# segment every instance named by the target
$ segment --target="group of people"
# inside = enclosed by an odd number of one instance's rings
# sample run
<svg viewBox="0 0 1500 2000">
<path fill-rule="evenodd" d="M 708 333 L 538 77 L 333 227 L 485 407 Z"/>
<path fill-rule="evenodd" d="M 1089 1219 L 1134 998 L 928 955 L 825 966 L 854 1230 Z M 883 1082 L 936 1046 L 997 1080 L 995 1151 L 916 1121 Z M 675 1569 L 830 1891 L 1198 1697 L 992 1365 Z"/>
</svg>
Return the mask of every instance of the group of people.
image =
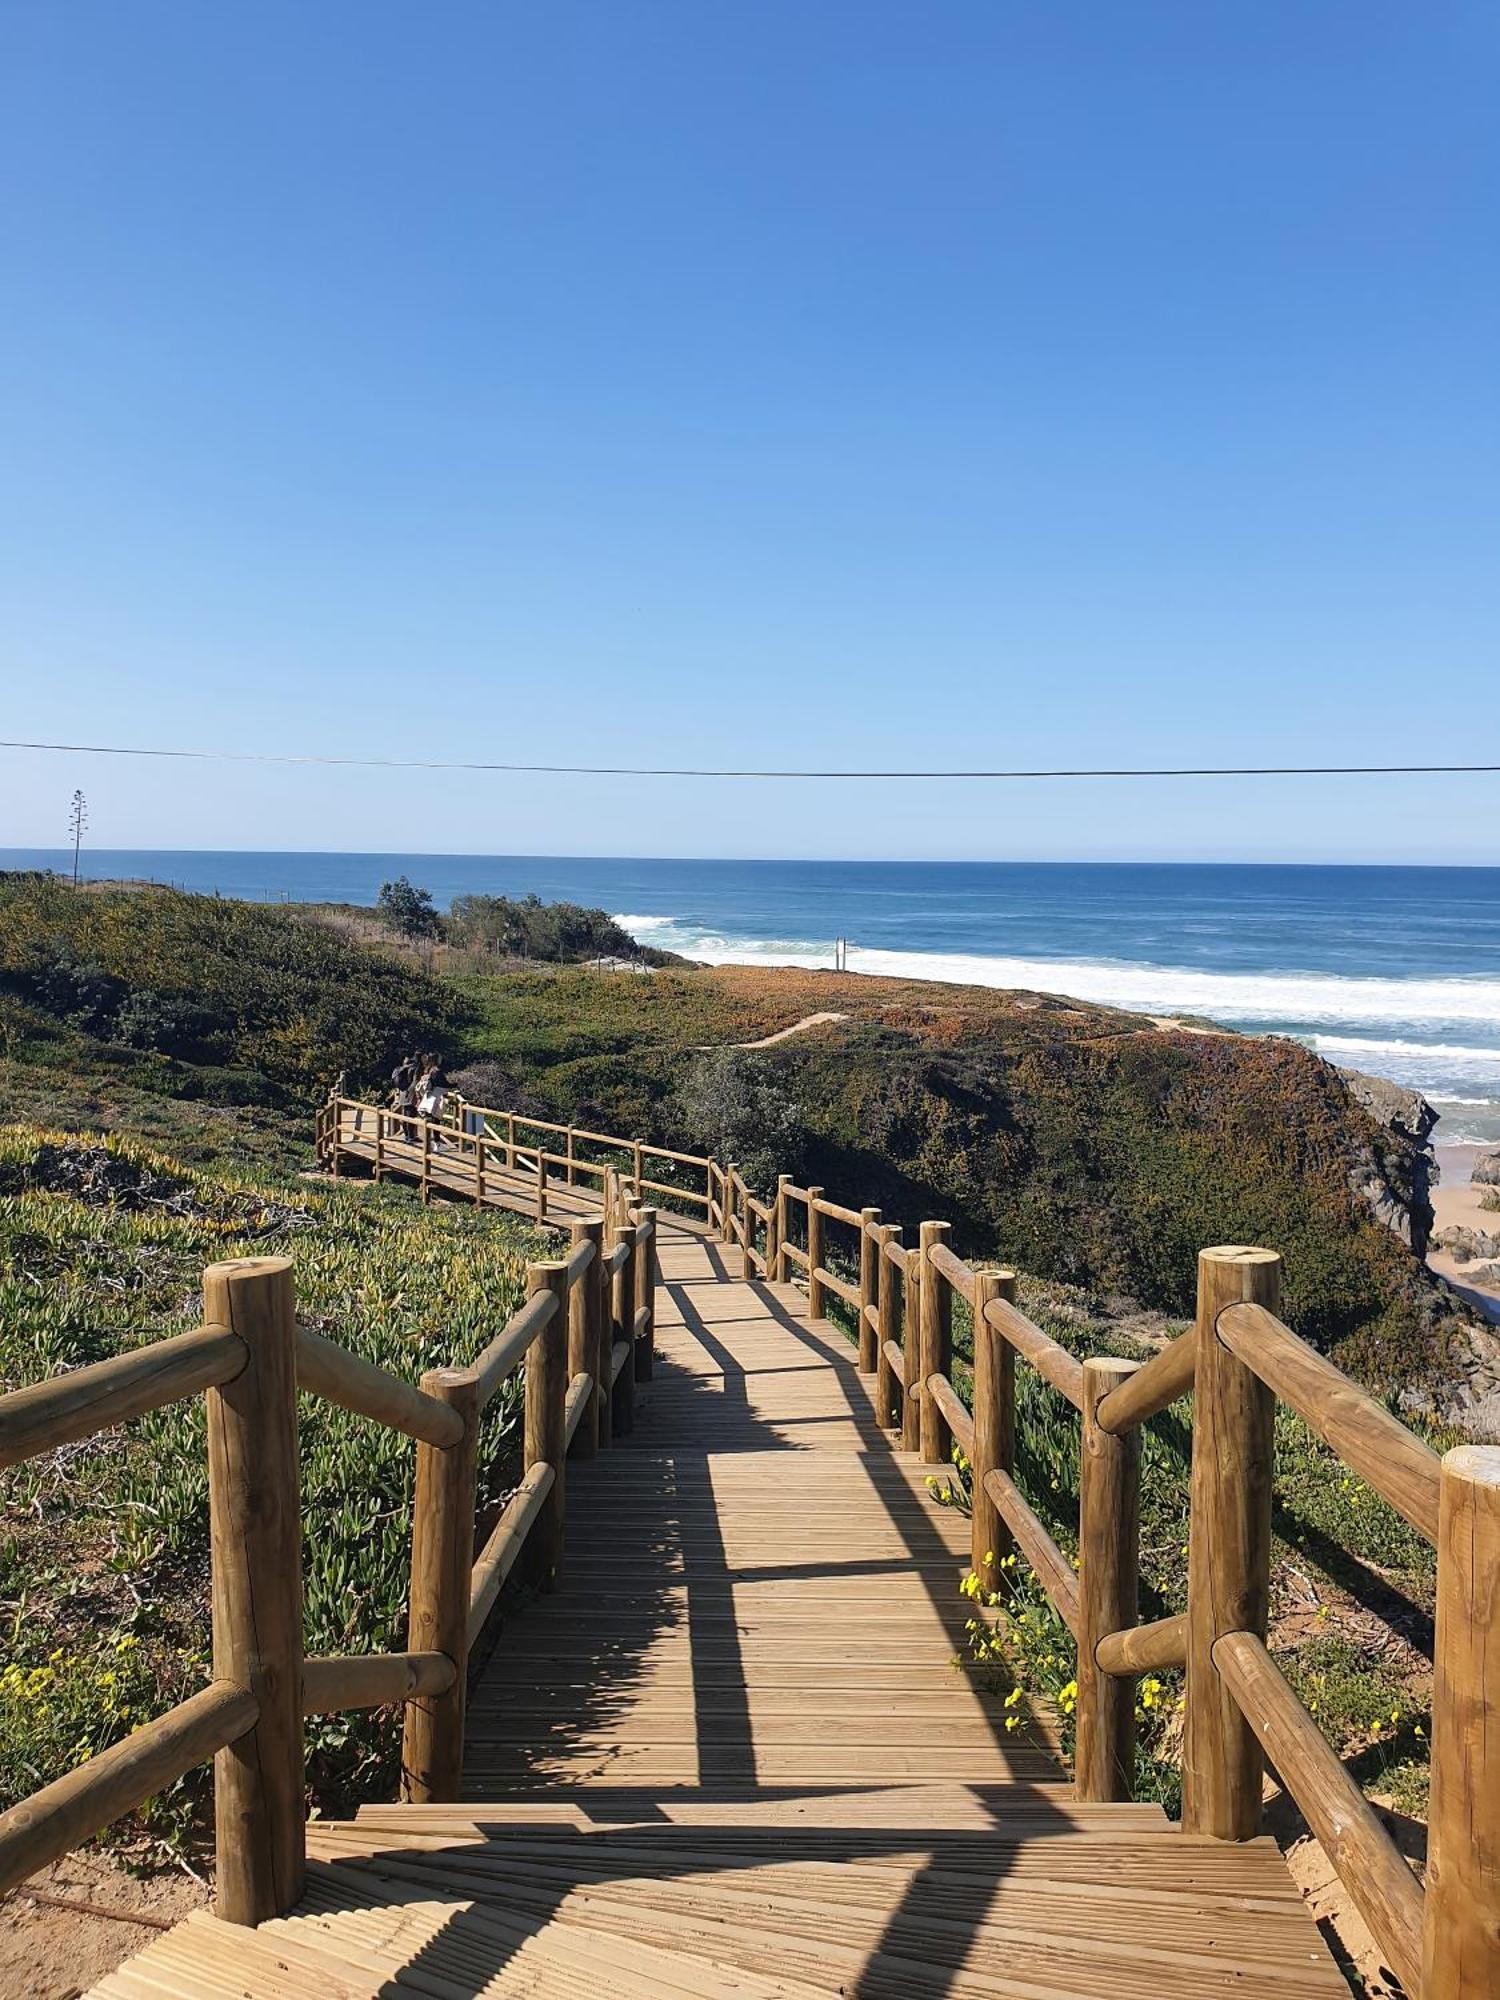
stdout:
<svg viewBox="0 0 1500 2000">
<path fill-rule="evenodd" d="M 418 1117 L 434 1120 L 440 1118 L 449 1089 L 448 1080 L 440 1058 L 430 1053 L 403 1058 L 391 1075 L 390 1108 L 405 1119 Z"/>
</svg>

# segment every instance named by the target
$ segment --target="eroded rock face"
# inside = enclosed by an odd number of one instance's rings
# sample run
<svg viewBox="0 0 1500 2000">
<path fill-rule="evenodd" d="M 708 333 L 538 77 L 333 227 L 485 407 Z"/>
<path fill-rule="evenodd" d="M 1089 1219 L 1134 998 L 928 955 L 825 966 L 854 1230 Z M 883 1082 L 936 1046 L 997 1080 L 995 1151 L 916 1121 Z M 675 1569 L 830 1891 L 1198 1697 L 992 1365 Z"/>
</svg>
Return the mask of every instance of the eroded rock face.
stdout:
<svg viewBox="0 0 1500 2000">
<path fill-rule="evenodd" d="M 1457 1262 L 1464 1263 L 1477 1258 L 1486 1259 L 1500 1258 L 1500 1228 L 1493 1232 L 1473 1229 L 1467 1226 L 1455 1224 L 1438 1232 L 1434 1238 L 1435 1247 L 1450 1251 Z"/>
<path fill-rule="evenodd" d="M 1472 1182 L 1492 1186 L 1500 1186 L 1500 1146 L 1478 1155 L 1475 1160 L 1471 1173 Z"/>
<path fill-rule="evenodd" d="M 1353 1097 L 1391 1136 L 1390 1146 L 1359 1148 L 1350 1167 L 1350 1186 L 1366 1201 L 1374 1215 L 1409 1245 L 1416 1256 L 1425 1257 L 1434 1221 L 1431 1192 L 1437 1169 L 1429 1140 L 1438 1115 L 1421 1094 L 1385 1079 L 1342 1068 L 1339 1072 Z"/>
</svg>

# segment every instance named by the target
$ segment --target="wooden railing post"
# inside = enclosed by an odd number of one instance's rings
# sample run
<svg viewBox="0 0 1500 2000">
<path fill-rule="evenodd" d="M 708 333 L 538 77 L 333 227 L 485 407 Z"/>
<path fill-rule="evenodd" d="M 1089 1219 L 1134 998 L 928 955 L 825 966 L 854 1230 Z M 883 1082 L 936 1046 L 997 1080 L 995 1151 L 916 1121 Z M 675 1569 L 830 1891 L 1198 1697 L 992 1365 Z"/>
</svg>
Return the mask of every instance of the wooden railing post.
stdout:
<svg viewBox="0 0 1500 2000">
<path fill-rule="evenodd" d="M 566 1160 L 566 1183 L 569 1187 L 576 1185 L 575 1129 L 569 1126 L 566 1136 L 565 1156 Z"/>
<path fill-rule="evenodd" d="M 1270 1250 L 1224 1245 L 1199 1253 L 1189 1569 L 1186 1721 L 1183 1763 L 1183 1830 L 1230 1840 L 1252 1839 L 1260 1830 L 1263 1757 L 1257 1738 L 1214 1666 L 1212 1648 L 1223 1634 L 1246 1630 L 1264 1641 L 1268 1622 L 1274 1431 L 1274 1394 L 1217 1338 L 1217 1315 L 1232 1302 L 1256 1302 L 1275 1314 L 1279 1307 L 1281 1259 Z"/>
<path fill-rule="evenodd" d="M 421 1131 L 421 1198 L 424 1204 L 430 1202 L 431 1134 L 431 1120 L 425 1116 L 420 1119 Z"/>
<path fill-rule="evenodd" d="M 592 1368 L 596 1381 L 597 1442 L 601 1449 L 608 1447 L 613 1440 L 613 1403 L 611 1377 L 613 1335 L 612 1312 L 613 1286 L 604 1262 L 611 1250 L 614 1240 L 607 1206 L 601 1222 L 601 1255 L 591 1276 L 595 1290 L 591 1310 L 596 1338 L 595 1358 Z"/>
<path fill-rule="evenodd" d="M 974 1358 L 973 1401 L 975 1440 L 971 1474 L 971 1566 L 985 1591 L 997 1588 L 1000 1561 L 1014 1548 L 1010 1532 L 984 1485 L 985 1474 L 996 1468 L 1010 1475 L 1014 1470 L 1015 1420 L 1015 1356 L 1009 1342 L 984 1318 L 984 1307 L 993 1299 L 1015 1300 L 1016 1274 L 1008 1270 L 984 1270 L 977 1273 L 973 1341 Z"/>
<path fill-rule="evenodd" d="M 825 1288 L 818 1276 L 823 1258 L 824 1219 L 818 1207 L 825 1191 L 822 1187 L 809 1187 L 807 1209 L 808 1285 L 808 1314 L 810 1319 L 822 1319 L 825 1315 L 826 1295 Z"/>
<path fill-rule="evenodd" d="M 658 1212 L 654 1207 L 638 1209 L 634 1304 L 636 1313 L 646 1312 L 646 1329 L 634 1340 L 634 1373 L 636 1382 L 652 1380 L 654 1361 L 656 1260 Z"/>
<path fill-rule="evenodd" d="M 547 1214 L 547 1188 L 546 1165 L 542 1148 L 539 1144 L 536 1154 L 536 1218 L 538 1222 L 545 1222 Z"/>
<path fill-rule="evenodd" d="M 783 1174 L 778 1176 L 771 1228 L 774 1233 L 773 1244 L 768 1243 L 768 1281 L 784 1283 L 786 1279 L 786 1262 L 782 1247 L 786 1239 L 788 1198 L 785 1190 L 792 1184 L 791 1177 Z"/>
<path fill-rule="evenodd" d="M 461 1789 L 466 1702 L 467 1628 L 474 1549 L 479 1401 L 476 1381 L 467 1371 L 439 1370 L 422 1375 L 420 1389 L 451 1407 L 464 1423 L 462 1437 L 447 1449 L 420 1442 L 416 1449 L 408 1645 L 413 1652 L 440 1652 L 454 1662 L 454 1683 L 444 1694 L 413 1699 L 405 1705 L 400 1796 L 411 1803 L 456 1801 Z"/>
<path fill-rule="evenodd" d="M 861 1212 L 859 1276 L 860 1299 L 858 1343 L 860 1372 L 868 1374 L 878 1370 L 879 1345 L 874 1317 L 876 1313 L 880 1252 L 878 1232 L 881 1211 L 874 1207 L 864 1207 Z"/>
<path fill-rule="evenodd" d="M 1500 1990 L 1500 1686 L 1500 1447 L 1468 1445 L 1449 1450 L 1441 1464 L 1429 1840 L 1425 1884 L 1422 2000 L 1491 2000 Z"/>
<path fill-rule="evenodd" d="M 724 1244 L 733 1244 L 734 1175 L 737 1171 L 737 1164 L 731 1161 L 722 1169 L 720 1212 L 720 1238 Z"/>
<path fill-rule="evenodd" d="M 376 1113 L 375 1152 L 373 1175 L 375 1181 L 378 1185 L 384 1179 L 384 1146 L 386 1122 L 386 1112 L 378 1107 Z"/>
<path fill-rule="evenodd" d="M 629 1251 L 613 1280 L 610 1305 L 610 1353 L 617 1342 L 625 1342 L 628 1350 L 624 1363 L 613 1384 L 611 1426 L 613 1436 L 625 1436 L 633 1429 L 635 1397 L 634 1344 L 631 1335 L 631 1321 L 635 1291 L 635 1227 L 621 1208 L 611 1230 L 612 1248 L 623 1242 Z"/>
<path fill-rule="evenodd" d="M 887 1353 L 887 1343 L 900 1346 L 902 1291 L 901 1280 L 894 1261 L 887 1253 L 888 1247 L 900 1245 L 902 1233 L 900 1225 L 882 1225 L 878 1232 L 877 1255 L 877 1379 L 876 1392 L 877 1420 L 884 1428 L 899 1428 L 902 1420 L 901 1408 L 903 1392 Z"/>
<path fill-rule="evenodd" d="M 570 1229 L 570 1243 L 575 1249 L 585 1242 L 593 1246 L 594 1259 L 570 1290 L 568 1304 L 568 1341 L 567 1374 L 569 1379 L 582 1372 L 594 1377 L 595 1389 L 576 1428 L 569 1451 L 572 1458 L 594 1457 L 598 1447 L 600 1397 L 598 1392 L 599 1338 L 597 1319 L 600 1297 L 597 1271 L 603 1255 L 603 1219 L 593 1218 L 574 1222 Z"/>
<path fill-rule="evenodd" d="M 488 1143 L 487 1136 L 482 1128 L 475 1138 L 475 1202 L 478 1207 L 486 1204 L 486 1151 Z"/>
<path fill-rule="evenodd" d="M 506 1124 L 505 1156 L 507 1170 L 514 1171 L 515 1166 L 515 1117 L 513 1113 L 506 1112 Z"/>
<path fill-rule="evenodd" d="M 913 1453 L 920 1450 L 922 1400 L 919 1393 L 919 1375 L 921 1364 L 921 1254 L 917 1245 L 907 1249 L 903 1282 L 902 1333 L 903 1367 L 906 1385 L 902 1411 L 902 1450 Z"/>
<path fill-rule="evenodd" d="M 565 1454 L 569 1332 L 568 1293 L 565 1261 L 545 1261 L 528 1265 L 528 1294 L 550 1291 L 557 1299 L 557 1310 L 533 1342 L 524 1363 L 524 1458 L 526 1469 L 540 1461 L 553 1467 L 555 1479 L 527 1536 L 524 1559 L 529 1582 L 540 1591 L 554 1590 L 562 1571 L 565 1509 Z"/>
<path fill-rule="evenodd" d="M 947 1241 L 952 1227 L 944 1221 L 922 1221 L 919 1232 L 921 1265 L 920 1286 L 919 1376 L 920 1447 L 923 1459 L 929 1463 L 951 1463 L 952 1437 L 948 1426 L 926 1385 L 933 1374 L 950 1375 L 951 1368 L 952 1293 L 930 1262 L 932 1250 Z"/>
<path fill-rule="evenodd" d="M 1096 1648 L 1103 1637 L 1136 1624 L 1138 1580 L 1140 1430 L 1116 1436 L 1101 1428 L 1096 1418 L 1099 1402 L 1137 1368 L 1134 1362 L 1110 1358 L 1084 1360 L 1080 1490 L 1080 1614 L 1077 1641 L 1077 1711 L 1074 1787 L 1082 1800 L 1125 1801 L 1133 1797 L 1135 1678 L 1105 1674 L 1096 1663 Z"/>
<path fill-rule="evenodd" d="M 216 1912 L 226 1922 L 253 1925 L 287 1912 L 301 1896 L 305 1874 L 302 1590 L 295 1307 L 292 1265 L 284 1258 L 258 1257 L 210 1265 L 202 1276 L 205 1321 L 230 1327 L 244 1343 L 249 1357 L 240 1375 L 206 1392 L 211 1548 L 213 1678 L 248 1690 L 259 1706 L 255 1727 L 215 1757 Z"/>
</svg>

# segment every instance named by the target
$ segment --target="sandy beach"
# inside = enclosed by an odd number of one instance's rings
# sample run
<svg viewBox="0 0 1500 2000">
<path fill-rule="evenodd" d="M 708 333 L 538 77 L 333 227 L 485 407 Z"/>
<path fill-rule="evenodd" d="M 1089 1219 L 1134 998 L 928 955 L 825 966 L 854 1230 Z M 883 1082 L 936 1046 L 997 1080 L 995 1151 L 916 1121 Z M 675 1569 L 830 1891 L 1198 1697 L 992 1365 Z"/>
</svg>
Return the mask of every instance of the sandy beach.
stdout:
<svg viewBox="0 0 1500 2000">
<path fill-rule="evenodd" d="M 1435 1219 L 1435 1234 L 1447 1228 L 1462 1226 L 1500 1236 L 1500 1212 L 1482 1205 L 1483 1195 L 1494 1191 L 1470 1180 L 1474 1160 L 1487 1149 L 1474 1144 L 1437 1145 L 1434 1150 L 1441 1177 L 1432 1197 Z M 1492 1322 L 1500 1325 L 1500 1284 L 1476 1284 L 1464 1276 L 1467 1267 L 1445 1250 L 1430 1250 L 1427 1261 L 1430 1268 L 1446 1279 Z"/>
</svg>

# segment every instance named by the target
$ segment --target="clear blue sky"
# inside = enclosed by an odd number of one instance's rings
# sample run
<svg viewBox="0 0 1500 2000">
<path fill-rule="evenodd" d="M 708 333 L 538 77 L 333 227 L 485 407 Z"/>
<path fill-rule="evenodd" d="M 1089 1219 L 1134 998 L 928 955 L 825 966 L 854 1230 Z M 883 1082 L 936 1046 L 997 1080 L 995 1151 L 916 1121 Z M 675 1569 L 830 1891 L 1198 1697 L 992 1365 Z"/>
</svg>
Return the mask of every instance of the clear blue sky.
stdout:
<svg viewBox="0 0 1500 2000">
<path fill-rule="evenodd" d="M 0 16 L 1 735 L 243 748 L 691 763 L 964 763 L 1498 760 L 1500 20 L 1492 7 L 1346 0 L 1062 6 L 1054 0 L 545 0 L 545 4 L 316 5 L 10 0 Z M 98 845 L 738 854 L 1500 859 L 1500 779 L 1117 787 L 816 787 L 410 778 L 0 756 L 0 844 L 60 843 L 72 786 L 88 790 Z"/>
</svg>

